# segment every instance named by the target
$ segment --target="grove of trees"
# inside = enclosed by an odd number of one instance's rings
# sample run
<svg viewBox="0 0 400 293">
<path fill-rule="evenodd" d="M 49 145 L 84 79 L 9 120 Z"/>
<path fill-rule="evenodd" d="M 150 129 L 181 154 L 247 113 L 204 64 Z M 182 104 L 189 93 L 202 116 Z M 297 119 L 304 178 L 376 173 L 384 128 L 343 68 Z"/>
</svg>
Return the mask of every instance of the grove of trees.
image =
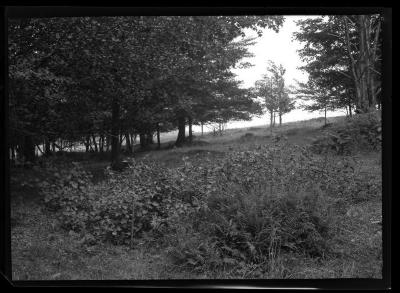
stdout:
<svg viewBox="0 0 400 293">
<path fill-rule="evenodd" d="M 300 58 L 307 64 L 300 68 L 309 74 L 309 80 L 305 83 L 300 83 L 297 93 L 300 98 L 313 102 L 305 105 L 306 109 L 312 111 L 321 110 L 325 111 L 346 108 L 349 115 L 354 111 L 358 113 L 366 113 L 381 107 L 382 37 L 382 17 L 378 15 L 331 15 L 297 21 L 299 32 L 294 33 L 294 38 L 305 45 L 299 50 Z"/>
<path fill-rule="evenodd" d="M 81 17 L 8 19 L 9 104 L 9 134 L 8 139 L 11 158 L 20 157 L 32 163 L 35 159 L 35 147 L 43 145 L 42 154 L 50 156 L 56 149 L 63 150 L 67 145 L 84 144 L 87 151 L 105 152 L 111 149 L 111 160 L 114 166 L 119 165 L 121 144 L 124 140 L 128 151 L 132 151 L 134 142 L 138 136 L 142 148 L 153 143 L 153 136 L 157 133 L 157 140 L 160 145 L 160 132 L 178 129 L 177 147 L 192 139 L 192 125 L 202 125 L 209 122 L 225 123 L 233 119 L 250 119 L 251 115 L 261 111 L 260 105 L 253 100 L 254 92 L 240 88 L 230 69 L 236 66 L 248 66 L 240 59 L 250 56 L 247 48 L 253 41 L 245 38 L 244 29 L 252 29 L 261 34 L 264 27 L 277 31 L 285 19 L 281 16 L 132 16 L 127 17 Z M 284 114 L 283 106 L 277 105 L 278 113 Z M 189 125 L 189 137 L 184 131 Z"/>
<path fill-rule="evenodd" d="M 276 65 L 273 61 L 269 61 L 267 68 L 267 74 L 265 74 L 261 80 L 256 81 L 254 90 L 256 95 L 264 100 L 264 105 L 270 116 L 270 125 L 271 127 L 275 126 L 276 120 L 276 115 L 280 116 L 279 117 L 279 124 L 281 127 L 282 121 L 282 116 L 295 108 L 295 102 L 289 97 L 290 90 L 285 84 L 284 75 L 286 71 L 282 65 Z"/>
</svg>

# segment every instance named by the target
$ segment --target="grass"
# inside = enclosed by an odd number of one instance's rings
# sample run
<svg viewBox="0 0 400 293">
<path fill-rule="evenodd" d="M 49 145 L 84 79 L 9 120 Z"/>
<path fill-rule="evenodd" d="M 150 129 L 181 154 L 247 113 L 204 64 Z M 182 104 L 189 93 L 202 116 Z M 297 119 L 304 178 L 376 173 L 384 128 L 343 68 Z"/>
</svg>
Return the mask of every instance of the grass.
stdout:
<svg viewBox="0 0 400 293">
<path fill-rule="evenodd" d="M 12 280 L 72 280 L 81 279 L 104 280 L 135 279 L 201 279 L 264 278 L 268 279 L 281 278 L 297 279 L 310 278 L 382 278 L 382 228 L 380 223 L 382 207 L 379 198 L 347 205 L 346 210 L 340 217 L 336 228 L 335 235 L 330 244 L 335 254 L 328 257 L 312 258 L 291 253 L 277 255 L 261 275 L 254 275 L 255 268 L 248 267 L 245 271 L 224 270 L 199 272 L 189 271 L 174 265 L 167 253 L 159 243 L 150 237 L 136 240 L 133 249 L 109 244 L 83 245 L 78 235 L 61 229 L 55 214 L 45 211 L 42 206 L 40 194 L 35 188 L 14 183 L 11 188 L 12 270 Z M 234 150 L 252 150 L 260 144 L 270 144 L 272 139 L 268 128 L 252 127 L 252 128 L 227 130 L 223 136 L 204 135 L 195 139 L 195 143 L 191 146 L 140 153 L 135 155 L 136 160 L 155 160 L 172 168 L 183 165 L 182 157 L 189 157 L 194 163 L 203 162 L 207 158 L 212 159 Z M 288 144 L 307 144 L 322 131 L 323 120 L 313 120 L 285 124 L 281 127 L 274 129 L 274 133 L 281 133 L 288 137 Z M 381 174 L 381 154 L 374 152 L 358 154 L 354 156 L 358 165 L 365 174 Z M 86 169 L 97 175 L 94 180 L 101 181 L 105 176 L 103 172 L 107 162 L 86 160 Z M 12 175 L 18 178 L 40 178 L 40 174 L 34 170 L 12 169 Z M 337 122 L 340 118 L 331 119 Z"/>
</svg>

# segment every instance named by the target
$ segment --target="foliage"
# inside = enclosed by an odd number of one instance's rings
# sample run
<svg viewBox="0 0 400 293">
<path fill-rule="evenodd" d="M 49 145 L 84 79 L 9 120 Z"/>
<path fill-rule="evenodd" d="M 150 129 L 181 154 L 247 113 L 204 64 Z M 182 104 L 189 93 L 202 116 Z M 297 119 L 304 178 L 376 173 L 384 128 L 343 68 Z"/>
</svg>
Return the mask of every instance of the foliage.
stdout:
<svg viewBox="0 0 400 293">
<path fill-rule="evenodd" d="M 270 114 L 271 121 L 271 125 L 272 125 L 274 113 L 278 113 L 280 119 L 280 123 L 282 122 L 281 119 L 282 115 L 290 112 L 295 108 L 295 104 L 289 96 L 289 89 L 285 86 L 284 75 L 286 71 L 282 65 L 277 65 L 273 62 L 269 60 L 267 69 L 268 73 L 263 76 L 263 79 L 256 81 L 254 90 L 256 95 L 264 99 L 264 106 Z"/>
<path fill-rule="evenodd" d="M 313 150 L 319 153 L 328 152 L 333 152 L 341 155 L 345 154 L 349 155 L 359 150 L 381 150 L 382 135 L 381 120 L 378 113 L 371 112 L 366 114 L 360 114 L 346 120 L 345 123 L 336 125 L 325 131 L 323 136 L 314 141 L 312 146 Z"/>
<path fill-rule="evenodd" d="M 25 19 L 10 19 L 8 28 L 10 96 L 10 146 L 13 150 L 27 150 L 24 155 L 33 161 L 35 144 L 46 144 L 46 153 L 50 153 L 49 143 L 61 140 L 89 144 L 91 138 L 108 136 L 112 143 L 112 161 L 117 160 L 119 147 L 118 135 L 134 134 L 152 135 L 163 123 L 162 132 L 176 127 L 176 120 L 182 116 L 189 117 L 202 122 L 235 119 L 249 119 L 249 115 L 259 110 L 246 89 L 240 89 L 230 69 L 238 64 L 243 57 L 249 56 L 247 48 L 253 41 L 244 38 L 244 29 L 256 30 L 260 36 L 263 28 L 279 29 L 283 22 L 283 16 L 187 16 L 183 17 L 161 16 L 131 16 L 127 17 L 85 17 Z"/>
<path fill-rule="evenodd" d="M 131 239 L 150 233 L 168 247 L 167 251 L 176 264 L 198 270 L 228 268 L 240 270 L 256 265 L 262 271 L 266 264 L 271 264 L 283 253 L 303 254 L 316 258 L 331 254 L 330 245 L 339 215 L 346 214 L 346 203 L 364 201 L 379 196 L 381 182 L 373 176 L 366 185 L 365 178 L 357 169 L 355 161 L 348 157 L 326 156 L 315 155 L 309 148 L 286 144 L 285 136 L 276 136 L 272 146 L 260 146 L 253 151 L 231 152 L 220 158 L 198 160 L 195 165 L 188 157 L 183 157 L 183 166 L 173 169 L 163 167 L 149 160 L 138 162 L 132 161 L 130 167 L 120 174 L 109 171 L 108 180 L 95 184 L 86 181 L 83 187 L 77 178 L 85 178 L 77 163 L 71 171 L 65 172 L 41 185 L 47 207 L 56 211 L 64 228 L 87 235 L 93 242 L 108 241 L 117 244 L 130 245 Z"/>
<path fill-rule="evenodd" d="M 62 224 L 65 229 L 92 235 L 96 239 L 121 244 L 129 244 L 132 236 L 140 235 L 143 231 L 148 231 L 163 224 L 166 217 L 171 210 L 181 209 L 185 210 L 189 204 L 179 199 L 178 191 L 181 182 L 176 182 L 174 176 L 168 176 L 168 171 L 157 167 L 153 164 L 144 164 L 138 163 L 133 167 L 127 170 L 122 174 L 115 174 L 110 171 L 108 179 L 97 184 L 92 184 L 77 162 L 69 172 L 65 171 L 55 174 L 55 180 L 48 180 L 41 183 L 42 191 L 45 196 L 44 200 L 47 208 L 57 211 Z"/>
<path fill-rule="evenodd" d="M 318 110 L 326 108 L 355 108 L 359 111 L 364 111 L 370 106 L 373 110 L 380 99 L 381 43 L 381 24 L 382 20 L 379 15 L 333 15 L 306 19 L 298 21 L 299 32 L 294 32 L 294 37 L 305 45 L 299 51 L 300 56 L 305 65 L 300 68 L 309 74 L 309 83 L 299 85 L 299 96 L 308 99 L 315 100 L 310 110 Z M 361 83 L 366 79 L 365 85 Z"/>
</svg>

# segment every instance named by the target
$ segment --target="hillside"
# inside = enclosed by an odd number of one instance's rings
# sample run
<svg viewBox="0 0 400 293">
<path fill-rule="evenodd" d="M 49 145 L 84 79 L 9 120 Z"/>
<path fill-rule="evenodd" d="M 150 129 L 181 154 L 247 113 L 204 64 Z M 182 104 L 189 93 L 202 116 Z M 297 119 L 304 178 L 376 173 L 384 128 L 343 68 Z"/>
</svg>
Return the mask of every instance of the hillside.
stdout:
<svg viewBox="0 0 400 293">
<path fill-rule="evenodd" d="M 381 278 L 382 255 L 381 196 L 378 192 L 381 184 L 381 155 L 379 151 L 357 151 L 345 156 L 334 154 L 325 155 L 311 153 L 305 149 L 326 131 L 322 118 L 286 124 L 272 131 L 268 128 L 258 127 L 228 130 L 220 136 L 214 136 L 210 133 L 196 138 L 192 144 L 176 148 L 140 152 L 124 159 L 136 166 L 120 175 L 107 171 L 107 163 L 94 158 L 80 159 L 83 169 L 94 175 L 86 184 L 92 190 L 86 194 L 89 206 L 91 193 L 95 196 L 115 192 L 115 200 L 108 194 L 109 206 L 115 207 L 118 200 L 123 200 L 135 182 L 150 183 L 149 190 L 163 190 L 165 198 L 170 189 L 172 196 L 187 196 L 195 198 L 228 220 L 215 219 L 198 205 L 192 210 L 193 203 L 172 200 L 173 209 L 183 207 L 179 218 L 168 218 L 168 227 L 154 228 L 131 237 L 124 237 L 125 225 L 106 241 L 99 240 L 108 228 L 105 223 L 98 226 L 105 231 L 87 233 L 96 224 L 83 219 L 82 203 L 79 198 L 63 203 L 67 209 L 66 215 L 50 210 L 49 205 L 60 204 L 57 191 L 46 192 L 47 187 L 39 184 L 48 180 L 45 166 L 31 170 L 11 169 L 12 231 L 13 280 L 64 279 L 145 279 L 253 278 Z M 207 186 L 200 184 L 203 169 L 207 169 L 208 175 L 216 172 L 210 186 L 219 192 L 210 191 L 207 201 L 200 196 Z M 307 190 L 319 190 L 318 205 L 313 211 L 309 209 Z M 288 202 L 282 195 L 289 195 L 296 179 L 307 184 Z M 157 206 L 145 199 L 141 210 L 155 211 L 146 205 L 154 205 L 155 209 L 164 207 L 164 199 L 157 200 Z M 300 233 L 297 229 L 305 229 L 303 242 L 296 242 L 284 233 Z M 274 179 L 263 174 L 270 171 L 267 154 L 274 153 Z M 192 221 L 203 215 L 210 226 L 205 230 Z M 258 207 L 253 204 L 259 201 L 270 214 L 257 215 Z M 73 182 L 75 174 L 86 174 L 72 167 L 67 182 Z M 345 122 L 343 117 L 331 119 L 329 128 Z M 87 227 L 81 230 L 72 225 L 73 216 Z M 221 226 L 221 232 L 207 235 L 213 224 Z M 245 237 L 249 247 L 236 246 L 240 237 Z M 353 171 L 333 165 L 350 163 Z M 274 191 L 266 202 L 261 199 L 270 189 Z M 270 245 L 266 249 L 257 241 L 258 237 Z M 296 203 L 289 215 L 285 212 L 292 202 Z M 328 181 L 317 175 L 327 172 Z M 63 165 L 60 175 L 61 180 L 67 165 Z M 145 221 L 145 216 L 136 214 L 137 219 Z M 50 195 L 52 199 L 45 204 L 44 199 Z M 213 263 L 219 256 L 222 263 Z M 215 241 L 226 246 L 214 246 Z M 176 183 L 184 178 L 183 186 Z M 71 207 L 77 210 L 76 214 L 70 212 Z M 273 188 L 266 184 L 272 180 Z M 304 220 L 302 226 L 294 225 Z M 293 154 L 295 161 L 288 160 Z M 276 209 L 282 214 L 273 214 Z M 73 187 L 68 191 L 75 194 Z M 85 179 L 76 175 L 79 181 Z M 72 160 L 65 156 L 64 161 Z M 312 173 L 314 167 L 318 172 Z"/>
</svg>

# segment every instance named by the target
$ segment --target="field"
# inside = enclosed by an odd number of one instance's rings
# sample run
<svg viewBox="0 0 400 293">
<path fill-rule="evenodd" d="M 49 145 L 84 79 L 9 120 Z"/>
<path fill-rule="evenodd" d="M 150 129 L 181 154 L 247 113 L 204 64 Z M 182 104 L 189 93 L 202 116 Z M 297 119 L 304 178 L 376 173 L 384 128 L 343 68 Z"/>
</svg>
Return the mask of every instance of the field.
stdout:
<svg viewBox="0 0 400 293">
<path fill-rule="evenodd" d="M 111 241 L 88 241 L 83 232 L 76 229 L 66 229 L 57 213 L 46 207 L 43 194 L 39 186 L 28 182 L 41 182 L 47 178 L 40 170 L 11 169 L 11 216 L 12 280 L 70 280 L 173 279 L 219 279 L 262 278 L 266 279 L 355 278 L 382 278 L 382 255 L 381 196 L 379 186 L 381 175 L 381 155 L 379 151 L 357 151 L 347 155 L 329 154 L 328 170 L 332 168 L 332 162 L 342 162 L 343 158 L 353 161 L 352 169 L 357 170 L 356 179 L 363 179 L 360 189 L 362 196 L 351 198 L 337 195 L 339 199 L 321 197 L 321 205 L 329 211 L 328 216 L 319 215 L 329 229 L 324 239 L 317 238 L 328 248 L 313 247 L 316 238 L 308 238 L 299 244 L 288 243 L 294 249 L 282 249 L 274 242 L 277 238 L 269 236 L 269 255 L 262 255 L 262 245 L 257 246 L 252 259 L 224 255 L 222 263 L 214 264 L 212 255 L 202 254 L 201 262 L 196 258 L 200 253 L 197 237 L 211 246 L 205 239 L 204 229 L 189 228 L 181 233 L 177 232 L 183 224 L 181 217 L 167 236 L 152 230 L 132 239 L 127 238 L 128 244 Z M 271 131 L 265 127 L 258 127 L 227 130 L 222 136 L 214 136 L 210 133 L 196 137 L 192 144 L 183 147 L 140 152 L 134 154 L 134 162 L 172 170 L 172 175 L 177 170 L 188 170 L 188 175 L 199 166 L 209 166 L 233 153 L 249 152 L 262 153 L 261 147 L 278 146 L 289 150 L 293 146 L 300 148 L 308 146 L 328 129 L 343 122 L 343 117 L 329 118 L 330 125 L 325 128 L 323 118 L 286 124 Z M 92 174 L 91 183 L 96 186 L 107 181 L 110 175 L 106 168 L 108 161 L 77 154 L 74 160 L 79 160 L 85 170 Z M 370 177 L 376 179 L 378 187 L 372 191 L 363 189 Z M 227 245 L 232 242 L 226 235 L 225 243 L 232 251 L 240 248 Z M 189 250 L 186 256 L 177 256 L 177 250 Z M 281 145 L 275 142 L 283 137 L 285 141 Z M 196 181 L 189 181 L 197 192 Z M 324 156 L 316 154 L 316 163 Z M 254 188 L 249 190 L 249 197 L 253 195 Z M 282 198 L 272 198 L 279 204 Z M 331 187 L 341 190 L 344 186 Z M 254 247 L 249 244 L 252 252 Z M 318 253 L 312 253 L 316 248 Z"/>
</svg>

